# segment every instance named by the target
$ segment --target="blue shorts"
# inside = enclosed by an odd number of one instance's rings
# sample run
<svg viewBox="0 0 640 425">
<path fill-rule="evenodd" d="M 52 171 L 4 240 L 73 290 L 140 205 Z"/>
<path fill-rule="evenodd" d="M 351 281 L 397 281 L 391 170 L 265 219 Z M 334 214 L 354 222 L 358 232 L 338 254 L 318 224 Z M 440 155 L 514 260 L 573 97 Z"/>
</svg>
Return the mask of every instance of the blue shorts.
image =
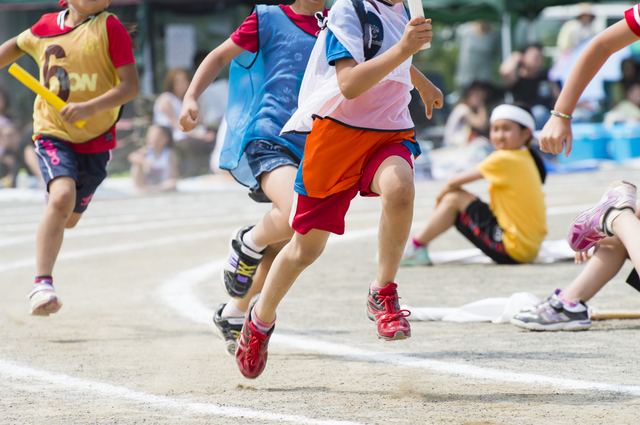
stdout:
<svg viewBox="0 0 640 425">
<path fill-rule="evenodd" d="M 74 209 L 74 213 L 83 213 L 86 209 L 97 188 L 107 176 L 106 168 L 112 156 L 110 151 L 91 154 L 77 154 L 68 143 L 52 138 L 41 138 L 35 142 L 35 150 L 38 156 L 39 165 L 48 191 L 49 184 L 53 179 L 64 176 L 72 178 L 76 183 L 76 203 Z"/>
<path fill-rule="evenodd" d="M 284 166 L 291 165 L 298 168 L 301 161 L 292 151 L 285 146 L 269 140 L 262 140 L 254 140 L 248 143 L 245 149 L 245 155 L 257 183 L 251 187 L 249 196 L 257 202 L 270 202 L 260 186 L 260 177 L 262 173 L 270 172 L 279 167 Z"/>
</svg>

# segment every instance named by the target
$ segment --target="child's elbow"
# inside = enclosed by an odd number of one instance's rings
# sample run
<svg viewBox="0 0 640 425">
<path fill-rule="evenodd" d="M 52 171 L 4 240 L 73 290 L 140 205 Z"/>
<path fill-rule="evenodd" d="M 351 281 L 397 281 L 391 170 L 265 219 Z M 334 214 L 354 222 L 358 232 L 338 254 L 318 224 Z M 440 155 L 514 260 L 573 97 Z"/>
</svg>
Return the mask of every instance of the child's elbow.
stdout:
<svg viewBox="0 0 640 425">
<path fill-rule="evenodd" d="M 351 100 L 356 98 L 359 94 L 354 89 L 352 85 L 344 81 L 340 82 L 339 83 L 339 87 L 342 94 L 346 99 Z"/>
</svg>

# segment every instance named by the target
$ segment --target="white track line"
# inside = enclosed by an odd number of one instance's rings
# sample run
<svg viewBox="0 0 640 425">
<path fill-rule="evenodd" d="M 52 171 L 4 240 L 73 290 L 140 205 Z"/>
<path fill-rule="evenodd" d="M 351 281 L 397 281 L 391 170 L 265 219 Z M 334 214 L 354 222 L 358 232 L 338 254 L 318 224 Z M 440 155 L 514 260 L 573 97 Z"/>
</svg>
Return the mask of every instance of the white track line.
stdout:
<svg viewBox="0 0 640 425">
<path fill-rule="evenodd" d="M 141 403 L 152 406 L 159 411 L 168 410 L 195 415 L 212 415 L 230 418 L 245 418 L 253 420 L 280 423 L 286 422 L 297 424 L 322 425 L 361 425 L 355 422 L 332 420 L 320 420 L 297 415 L 287 415 L 237 407 L 220 406 L 215 404 L 194 402 L 190 401 L 170 398 L 132 390 L 124 387 L 72 377 L 68 375 L 58 374 L 17 365 L 0 359 L 0 374 L 11 380 L 6 384 L 10 385 L 13 380 L 34 383 L 32 391 L 42 395 L 43 390 L 55 391 L 64 390 L 80 390 L 87 393 L 104 397 L 113 398 Z M 42 387 L 49 384 L 49 388 Z"/>
<path fill-rule="evenodd" d="M 452 362 L 437 361 L 390 353 L 369 351 L 345 345 L 310 339 L 294 335 L 283 335 L 277 332 L 272 337 L 272 342 L 288 345 L 297 349 L 317 353 L 354 358 L 362 361 L 387 363 L 401 366 L 418 368 L 445 374 L 521 384 L 545 385 L 568 390 L 584 390 L 617 393 L 640 396 L 640 386 L 612 384 L 552 377 L 530 373 L 512 372 Z M 164 303 L 173 308 L 183 316 L 197 323 L 209 324 L 215 310 L 205 307 L 195 295 L 194 289 L 196 285 L 217 276 L 225 260 L 218 260 L 186 271 L 167 281 L 160 287 L 160 295 Z M 337 238 L 334 243 L 349 240 Z"/>
</svg>

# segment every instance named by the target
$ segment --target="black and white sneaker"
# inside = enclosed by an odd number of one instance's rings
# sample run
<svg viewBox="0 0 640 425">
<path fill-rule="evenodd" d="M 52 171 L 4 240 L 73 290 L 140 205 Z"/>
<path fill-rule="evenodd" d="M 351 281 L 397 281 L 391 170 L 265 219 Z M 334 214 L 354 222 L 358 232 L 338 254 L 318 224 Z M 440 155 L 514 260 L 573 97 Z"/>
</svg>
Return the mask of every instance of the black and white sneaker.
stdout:
<svg viewBox="0 0 640 425">
<path fill-rule="evenodd" d="M 235 232 L 230 241 L 230 253 L 227 261 L 222 271 L 222 282 L 229 295 L 234 298 L 244 298 L 249 291 L 253 282 L 253 276 L 255 275 L 257 268 L 263 257 L 264 252 L 256 252 L 244 244 L 242 240 L 245 233 L 251 230 L 255 226 L 251 225 L 240 228 Z"/>
<path fill-rule="evenodd" d="M 533 310 L 522 310 L 511 319 L 512 324 L 521 328 L 537 331 L 572 331 L 585 330 L 591 328 L 591 322 L 588 311 L 588 307 L 582 302 L 573 307 L 563 304 L 558 295 L 554 293 L 547 302 L 541 303 Z"/>
<path fill-rule="evenodd" d="M 244 317 L 222 317 L 222 313 L 227 303 L 220 304 L 214 315 L 212 322 L 212 329 L 215 335 L 224 341 L 226 345 L 226 350 L 229 355 L 235 355 L 236 345 L 237 338 L 241 332 L 244 321 Z"/>
</svg>

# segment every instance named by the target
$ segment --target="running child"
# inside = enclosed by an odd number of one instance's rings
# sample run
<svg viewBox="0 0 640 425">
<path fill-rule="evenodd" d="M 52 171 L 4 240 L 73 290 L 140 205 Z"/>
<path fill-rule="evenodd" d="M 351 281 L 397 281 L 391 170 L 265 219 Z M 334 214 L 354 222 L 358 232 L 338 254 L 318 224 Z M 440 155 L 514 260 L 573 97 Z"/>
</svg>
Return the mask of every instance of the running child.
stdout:
<svg viewBox="0 0 640 425">
<path fill-rule="evenodd" d="M 535 126 L 534 118 L 525 107 L 508 104 L 503 104 L 494 109 L 490 118 L 490 139 L 496 150 L 473 169 L 453 176 L 445 185 L 437 197 L 435 211 L 426 226 L 409 241 L 403 255 L 401 266 L 431 265 L 427 247 L 432 240 L 453 226 L 485 254 L 499 264 L 514 264 L 531 262 L 535 259 L 546 234 L 546 213 L 542 188 L 546 175 L 542 161 L 530 147 Z M 489 206 L 461 187 L 465 184 L 484 178 L 490 182 L 489 191 L 491 201 Z"/>
<path fill-rule="evenodd" d="M 580 263 L 587 258 L 585 252 L 595 246 L 595 254 L 577 278 L 564 290 L 557 290 L 541 302 L 535 309 L 523 310 L 512 319 L 513 325 L 534 330 L 575 330 L 588 329 L 591 325 L 586 304 L 620 269 L 626 258 L 630 258 L 636 268 L 626 281 L 640 291 L 640 281 L 636 271 L 640 266 L 640 222 L 636 214 L 636 187 L 630 183 L 618 181 L 610 185 L 597 205 L 577 216 L 570 229 L 568 239 L 570 245 L 577 253 L 576 262 Z M 640 6 L 636 5 L 625 12 L 625 18 L 594 37 L 588 44 L 576 63 L 556 103 L 551 117 L 542 130 L 540 144 L 542 151 L 559 154 L 564 150 L 568 158 L 572 145 L 571 116 L 584 89 L 601 67 L 612 54 L 640 39 Z"/>
<path fill-rule="evenodd" d="M 116 16 L 104 11 L 112 0 L 71 0 L 59 2 L 67 9 L 59 13 L 45 14 L 34 26 L 0 46 L 0 68 L 7 66 L 26 53 L 34 59 L 40 68 L 40 81 L 68 104 L 59 112 L 38 95 L 34 105 L 34 141 L 39 163 L 48 193 L 48 201 L 37 231 L 36 244 L 37 273 L 34 286 L 29 295 L 31 315 L 45 316 L 58 311 L 63 304 L 54 289 L 52 273 L 62 242 L 65 228 L 73 228 L 81 218 L 98 186 L 106 176 L 106 166 L 116 145 L 115 125 L 118 119 L 121 106 L 135 97 L 140 89 L 130 35 Z M 74 122 L 87 119 L 86 125 L 80 130 Z"/>
<path fill-rule="evenodd" d="M 197 100 L 217 76 L 225 65 L 231 62 L 230 75 L 230 92 L 226 116 L 227 130 L 220 161 L 220 167 L 229 170 L 240 183 L 250 187 L 249 195 L 255 202 L 273 202 L 273 207 L 257 224 L 242 227 L 232 235 L 228 260 L 222 272 L 222 282 L 231 299 L 218 307 L 213 319 L 213 331 L 224 340 L 229 354 L 233 355 L 249 301 L 253 295 L 260 292 L 271 263 L 277 253 L 291 237 L 293 233 L 288 221 L 292 205 L 294 180 L 304 151 L 305 136 L 297 134 L 280 135 L 281 130 L 298 106 L 298 92 L 307 63 L 320 29 L 315 14 L 327 15 L 323 0 L 297 0 L 290 6 L 280 5 L 273 6 L 257 5 L 255 10 L 229 38 L 206 57 L 196 72 L 184 99 L 179 121 L 183 131 L 190 131 L 197 125 L 199 110 Z"/>
<path fill-rule="evenodd" d="M 430 22 L 419 16 L 410 21 L 401 0 L 387 1 L 337 0 L 328 17 L 328 29 L 322 31 L 315 46 L 302 84 L 299 107 L 283 131 L 310 132 L 307 138 L 303 160 L 297 173 L 291 225 L 295 232 L 291 240 L 277 256 L 269 272 L 260 298 L 247 312 L 236 350 L 236 360 L 242 375 L 253 379 L 261 374 L 266 364 L 268 341 L 274 329 L 277 306 L 300 274 L 320 256 L 331 233 L 343 234 L 345 226 L 344 218 L 351 201 L 359 192 L 364 196 L 380 196 L 383 208 L 378 243 L 380 258 L 377 275 L 369 289 L 367 315 L 376 324 L 378 337 L 387 340 L 399 340 L 409 338 L 411 333 L 406 311 L 400 311 L 395 279 L 404 244 L 408 236 L 412 218 L 414 193 L 412 159 L 420 153 L 408 107 L 411 89 L 415 86 L 421 94 L 429 118 L 433 107 L 442 107 L 442 93 L 411 65 L 411 56 L 432 38 Z"/>
</svg>

